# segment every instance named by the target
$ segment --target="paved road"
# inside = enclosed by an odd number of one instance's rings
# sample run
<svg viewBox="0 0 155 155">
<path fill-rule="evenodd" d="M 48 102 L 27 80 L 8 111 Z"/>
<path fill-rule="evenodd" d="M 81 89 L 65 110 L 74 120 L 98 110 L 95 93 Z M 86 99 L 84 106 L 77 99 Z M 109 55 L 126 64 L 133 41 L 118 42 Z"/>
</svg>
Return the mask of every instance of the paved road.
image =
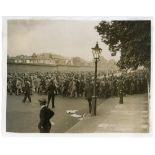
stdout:
<svg viewBox="0 0 155 155">
<path fill-rule="evenodd" d="M 118 98 L 116 97 L 110 98 L 106 100 L 101 104 L 98 106 L 97 115 L 96 117 L 87 117 L 83 120 L 78 123 L 66 132 L 69 133 L 148 133 L 149 131 L 149 110 L 148 95 L 146 94 L 139 94 L 137 95 L 132 95 L 124 97 L 124 104 L 119 104 Z"/>
<path fill-rule="evenodd" d="M 37 127 L 39 119 L 39 115 L 40 107 L 38 102 L 37 102 L 40 97 L 44 97 L 47 98 L 47 96 L 42 96 L 35 94 L 33 95 L 32 96 L 32 103 L 26 102 L 27 103 L 22 103 L 23 96 L 19 96 L 11 95 L 13 96 L 8 95 L 7 98 L 7 105 L 6 126 L 6 130 L 9 132 L 33 133 L 35 133 L 39 132 Z M 65 110 L 71 110 L 69 109 L 75 110 L 73 109 L 78 110 L 77 114 L 82 114 L 80 115 L 87 114 L 88 112 L 88 105 L 87 101 L 83 98 L 69 98 L 60 96 L 56 96 L 55 104 L 56 108 L 54 109 L 55 113 L 55 115 L 52 119 L 52 120 L 55 124 L 52 128 L 51 132 L 54 133 L 64 133 L 78 122 L 79 122 L 79 118 L 71 117 L 69 113 L 68 115 Z M 99 104 L 104 101 L 100 99 L 98 102 Z"/>
<path fill-rule="evenodd" d="M 119 100 L 118 97 L 113 97 L 106 100 L 100 99 L 98 100 L 97 113 L 97 117 L 91 117 L 87 115 L 88 111 L 88 105 L 87 101 L 83 98 L 68 98 L 60 96 L 56 96 L 56 101 L 55 115 L 51 120 L 56 124 L 52 128 L 51 133 L 65 133 L 63 132 L 71 133 L 92 133 L 121 132 L 125 133 L 130 132 L 134 133 L 137 132 L 145 133 L 149 131 L 149 107 L 147 94 L 138 94 L 140 95 L 135 95 L 124 97 L 124 104 L 119 104 Z M 37 100 L 41 97 L 47 97 L 45 96 L 40 96 L 36 94 L 32 96 L 32 103 L 26 102 L 27 103 L 22 103 L 23 96 L 7 96 L 7 107 L 6 124 L 6 128 L 8 132 L 34 133 L 38 132 L 37 124 L 38 126 L 40 106 Z M 82 114 L 80 115 L 86 114 L 86 117 L 81 121 L 77 118 L 72 117 L 65 112 L 70 109 L 74 110 L 78 110 L 77 114 Z"/>
</svg>

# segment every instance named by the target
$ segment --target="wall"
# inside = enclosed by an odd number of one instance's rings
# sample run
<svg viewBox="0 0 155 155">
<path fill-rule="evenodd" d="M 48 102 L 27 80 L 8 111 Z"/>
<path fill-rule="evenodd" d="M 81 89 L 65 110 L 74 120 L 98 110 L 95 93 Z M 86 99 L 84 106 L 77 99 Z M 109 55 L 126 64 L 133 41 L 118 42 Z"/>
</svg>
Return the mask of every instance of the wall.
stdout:
<svg viewBox="0 0 155 155">
<path fill-rule="evenodd" d="M 94 71 L 94 67 L 92 66 L 68 66 L 60 65 L 56 66 L 52 65 L 41 65 L 25 64 L 20 64 L 8 63 L 7 66 L 7 71 L 10 72 L 20 72 L 24 73 L 31 72 L 46 72 L 61 71 Z M 98 68 L 98 70 L 104 71 L 102 70 L 106 71 L 106 70 L 102 68 Z"/>
</svg>

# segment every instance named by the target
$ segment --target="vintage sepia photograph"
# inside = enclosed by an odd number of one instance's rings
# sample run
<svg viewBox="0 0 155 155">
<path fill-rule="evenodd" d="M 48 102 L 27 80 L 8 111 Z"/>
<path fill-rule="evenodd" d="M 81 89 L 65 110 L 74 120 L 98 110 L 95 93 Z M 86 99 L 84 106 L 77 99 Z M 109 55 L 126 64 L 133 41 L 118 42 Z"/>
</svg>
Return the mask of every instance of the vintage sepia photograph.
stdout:
<svg viewBox="0 0 155 155">
<path fill-rule="evenodd" d="M 7 59 L 6 88 L 6 133 L 68 133 L 66 134 L 80 133 L 150 133 L 151 122 L 150 119 L 151 57 L 151 18 L 122 19 L 95 17 L 51 17 L 46 18 L 40 17 L 26 18 L 28 17 L 21 18 L 13 17 L 9 18 L 5 17 L 5 24 L 3 27 L 5 30 Z"/>
</svg>

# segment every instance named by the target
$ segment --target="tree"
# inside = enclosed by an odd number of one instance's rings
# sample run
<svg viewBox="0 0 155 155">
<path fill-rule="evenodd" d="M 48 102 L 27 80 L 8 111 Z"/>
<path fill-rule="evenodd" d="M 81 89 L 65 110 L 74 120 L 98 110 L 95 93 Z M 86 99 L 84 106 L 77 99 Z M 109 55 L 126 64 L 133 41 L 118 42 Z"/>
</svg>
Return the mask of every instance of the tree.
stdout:
<svg viewBox="0 0 155 155">
<path fill-rule="evenodd" d="M 82 65 L 86 65 L 88 63 L 86 61 L 79 57 L 73 57 L 72 60 L 74 65 L 78 66 Z"/>
<path fill-rule="evenodd" d="M 150 68 L 151 45 L 151 22 L 150 20 L 147 20 L 143 21 L 113 21 L 109 22 L 101 21 L 95 28 L 101 37 L 102 41 L 109 46 L 109 50 L 112 52 L 111 55 L 114 56 L 118 51 L 122 53 L 120 59 L 117 64 L 121 69 L 125 69 L 132 68 L 136 69 L 137 67 L 142 65 L 146 67 Z"/>
</svg>

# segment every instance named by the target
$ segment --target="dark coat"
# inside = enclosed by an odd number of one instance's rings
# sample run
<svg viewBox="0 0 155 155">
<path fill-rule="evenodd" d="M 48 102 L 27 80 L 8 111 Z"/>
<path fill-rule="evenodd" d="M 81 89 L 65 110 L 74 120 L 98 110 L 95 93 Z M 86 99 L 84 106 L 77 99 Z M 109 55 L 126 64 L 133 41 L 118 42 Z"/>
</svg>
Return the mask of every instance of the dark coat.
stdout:
<svg viewBox="0 0 155 155">
<path fill-rule="evenodd" d="M 38 127 L 40 130 L 40 132 L 44 132 L 45 133 L 50 131 L 51 127 L 50 119 L 54 116 L 54 112 L 50 109 L 48 107 L 44 106 L 40 111 L 40 121 L 38 125 Z"/>
<path fill-rule="evenodd" d="M 54 83 L 50 83 L 50 84 L 47 90 L 48 94 L 54 96 L 56 92 L 56 88 Z"/>
<path fill-rule="evenodd" d="M 25 82 L 25 94 L 30 94 L 31 90 L 30 86 L 28 82 Z"/>
<path fill-rule="evenodd" d="M 87 84 L 85 88 L 85 96 L 87 99 L 91 99 L 93 95 L 93 88 L 92 84 Z"/>
</svg>

